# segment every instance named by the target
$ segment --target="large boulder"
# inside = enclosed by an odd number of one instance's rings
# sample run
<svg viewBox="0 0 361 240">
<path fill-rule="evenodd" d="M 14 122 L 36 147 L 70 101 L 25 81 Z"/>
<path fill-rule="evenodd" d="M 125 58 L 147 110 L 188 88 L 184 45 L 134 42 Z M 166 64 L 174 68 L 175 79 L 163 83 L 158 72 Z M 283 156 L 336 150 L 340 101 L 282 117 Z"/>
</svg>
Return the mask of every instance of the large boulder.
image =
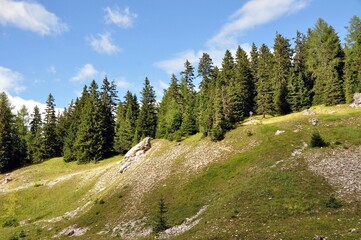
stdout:
<svg viewBox="0 0 361 240">
<path fill-rule="evenodd" d="M 151 138 L 149 137 L 147 137 L 145 138 L 135 146 L 132 148 L 125 154 L 124 159 L 124 160 L 138 156 L 143 154 L 148 150 L 152 147 L 151 146 L 150 142 Z"/>
<path fill-rule="evenodd" d="M 361 93 L 355 93 L 353 98 L 354 100 L 352 104 L 349 105 L 352 107 L 361 107 Z"/>
</svg>

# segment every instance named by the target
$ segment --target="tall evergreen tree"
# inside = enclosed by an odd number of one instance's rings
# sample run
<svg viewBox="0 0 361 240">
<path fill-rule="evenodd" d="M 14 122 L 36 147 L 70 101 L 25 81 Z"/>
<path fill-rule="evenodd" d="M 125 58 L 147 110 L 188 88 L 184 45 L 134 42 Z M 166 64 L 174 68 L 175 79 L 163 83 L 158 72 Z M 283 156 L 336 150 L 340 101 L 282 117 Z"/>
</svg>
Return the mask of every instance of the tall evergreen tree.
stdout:
<svg viewBox="0 0 361 240">
<path fill-rule="evenodd" d="M 29 124 L 29 114 L 27 109 L 25 105 L 23 105 L 17 113 L 16 118 L 16 125 L 17 131 L 19 135 L 20 144 L 19 147 L 20 158 L 23 162 L 22 161 L 22 165 L 29 162 L 29 159 L 27 155 L 28 153 L 28 140 L 29 130 L 28 132 Z"/>
<path fill-rule="evenodd" d="M 43 157 L 46 159 L 53 158 L 51 157 L 56 157 L 59 152 L 59 141 L 57 137 L 58 136 L 56 132 L 57 118 L 56 119 L 54 97 L 50 93 L 46 102 L 45 114 L 44 119 L 42 136 L 43 141 L 42 145 L 43 151 Z"/>
<path fill-rule="evenodd" d="M 20 151 L 20 140 L 15 123 L 15 117 L 12 112 L 12 108 L 9 100 L 6 93 L 2 92 L 0 95 L 0 173 L 13 169 L 20 166 L 22 159 L 21 160 L 22 155 Z"/>
<path fill-rule="evenodd" d="M 253 44 L 252 42 L 252 46 L 250 54 L 250 68 L 254 84 L 253 94 L 254 98 L 253 101 L 255 101 L 255 98 L 257 94 L 257 88 L 256 90 L 257 83 L 257 79 L 258 63 L 258 59 L 259 55 L 257 47 L 254 42 Z"/>
<path fill-rule="evenodd" d="M 223 104 L 222 91 L 222 78 L 221 73 L 217 67 L 215 67 L 213 73 L 216 84 L 215 86 L 214 93 L 215 93 L 214 98 L 213 105 L 214 103 L 213 109 L 214 107 L 213 122 L 211 132 L 210 137 L 211 135 L 211 140 L 216 141 L 223 140 L 226 129 L 226 123 Z"/>
<path fill-rule="evenodd" d="M 198 76 L 202 77 L 200 84 L 199 99 L 199 103 L 198 120 L 199 130 L 204 136 L 208 136 L 212 127 L 213 103 L 213 92 L 215 85 L 212 77 L 213 73 L 213 63 L 211 58 L 208 53 L 203 53 L 203 54 L 199 62 L 198 69 Z"/>
<path fill-rule="evenodd" d="M 140 137 L 155 137 L 157 122 L 156 101 L 155 92 L 149 81 L 147 77 L 146 76 L 143 89 L 141 95 L 142 95 L 140 112 L 137 121 L 137 135 Z"/>
<path fill-rule="evenodd" d="M 257 98 L 256 96 L 257 112 L 259 114 L 263 114 L 264 117 L 266 113 L 273 114 L 274 112 L 273 97 L 272 80 L 273 60 L 273 56 L 268 47 L 263 43 L 259 50 L 258 67 L 256 76 L 257 80 Z"/>
<path fill-rule="evenodd" d="M 188 136 L 194 134 L 197 130 L 196 122 L 195 105 L 196 101 L 193 81 L 194 77 L 194 69 L 190 62 L 187 59 L 184 65 L 184 69 L 181 73 L 180 92 L 182 104 L 181 103 L 182 113 L 182 120 L 181 131 L 184 136 Z"/>
<path fill-rule="evenodd" d="M 312 87 L 312 82 L 310 78 L 310 74 L 308 72 L 306 68 L 306 58 L 307 54 L 306 49 L 306 36 L 297 31 L 295 41 L 295 52 L 293 58 L 293 62 L 289 79 L 288 88 L 288 101 L 290 105 L 292 111 L 299 111 L 306 108 L 310 107 L 312 103 L 312 97 L 311 93 Z"/>
<path fill-rule="evenodd" d="M 345 92 L 346 102 L 348 103 L 352 102 L 353 98 L 353 94 L 356 92 L 361 92 L 361 19 L 357 16 L 353 16 L 350 21 L 348 27 L 346 27 L 348 32 L 346 38 L 345 37 L 346 42 L 345 51 L 346 56 L 345 61 L 345 77 L 344 75 L 345 83 Z"/>
<path fill-rule="evenodd" d="M 291 60 L 293 53 L 289 40 L 282 36 L 281 34 L 277 33 L 276 36 L 273 48 L 274 49 L 273 80 L 274 102 L 275 109 L 278 114 L 286 114 L 290 112 L 290 106 L 288 102 L 288 91 L 287 87 L 290 74 L 291 64 Z"/>
<path fill-rule="evenodd" d="M 104 139 L 102 149 L 103 153 L 101 154 L 105 157 L 108 157 L 112 155 L 114 151 L 113 149 L 114 143 L 115 129 L 114 131 L 115 123 L 114 114 L 115 114 L 117 95 L 116 85 L 114 81 L 110 83 L 106 77 L 105 77 L 102 84 L 100 96 L 101 98 L 100 110 L 101 114 L 101 124 L 102 138 Z"/>
<path fill-rule="evenodd" d="M 313 104 L 319 104 L 334 105 L 343 102 L 344 98 L 343 87 L 343 56 L 344 54 L 341 48 L 340 41 L 333 27 L 328 25 L 323 19 L 319 19 L 313 29 L 309 30 L 309 34 L 307 43 L 308 53 L 306 64 L 315 81 L 313 91 L 314 93 Z"/>
<path fill-rule="evenodd" d="M 32 118 L 30 122 L 30 132 L 28 138 L 28 155 L 30 159 L 31 162 L 35 163 L 40 162 L 44 160 L 43 148 L 42 127 L 42 120 L 40 112 L 38 106 L 35 106 L 33 111 Z"/>
<path fill-rule="evenodd" d="M 254 96 L 253 95 L 254 87 L 252 75 L 250 67 L 250 63 L 247 56 L 247 53 L 239 46 L 236 53 L 236 64 L 234 70 L 235 71 L 234 75 L 234 79 L 231 84 L 230 93 L 231 104 L 232 120 L 235 122 L 242 120 L 249 112 L 253 110 L 253 106 L 254 104 L 253 100 Z"/>
</svg>

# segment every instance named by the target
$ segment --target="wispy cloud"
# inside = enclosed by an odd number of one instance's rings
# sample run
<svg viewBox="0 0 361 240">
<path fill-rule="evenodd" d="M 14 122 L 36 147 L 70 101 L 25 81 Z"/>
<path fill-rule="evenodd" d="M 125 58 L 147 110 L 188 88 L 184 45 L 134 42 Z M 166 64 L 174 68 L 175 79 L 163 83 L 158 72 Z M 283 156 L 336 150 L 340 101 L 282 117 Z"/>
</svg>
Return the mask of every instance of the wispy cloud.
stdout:
<svg viewBox="0 0 361 240">
<path fill-rule="evenodd" d="M 0 66 L 0 92 L 6 91 L 13 91 L 17 94 L 25 90 L 26 88 L 21 84 L 21 80 L 23 79 L 23 75 L 18 72 L 11 70 L 11 69 Z"/>
<path fill-rule="evenodd" d="M 161 88 L 164 89 L 168 89 L 169 88 L 169 84 L 168 84 L 165 82 L 161 80 L 158 81 L 158 82 Z"/>
<path fill-rule="evenodd" d="M 9 100 L 11 104 L 14 108 L 13 111 L 15 113 L 18 111 L 24 106 L 27 108 L 29 114 L 33 113 L 34 107 L 37 106 L 42 114 L 45 113 L 46 105 L 47 104 L 31 99 L 24 99 L 18 96 L 13 96 L 8 93 L 7 93 Z M 56 112 L 62 112 L 63 110 L 64 109 L 56 108 Z"/>
<path fill-rule="evenodd" d="M 32 31 L 43 36 L 48 35 L 58 35 L 68 30 L 67 24 L 65 23 L 54 14 L 46 10 L 41 4 L 31 1 L 0 0 L 0 24 L 4 26 L 11 25 L 21 29 Z"/>
<path fill-rule="evenodd" d="M 105 21 L 108 24 L 114 24 L 120 27 L 127 28 L 131 28 L 133 25 L 134 20 L 139 16 L 137 14 L 130 11 L 129 7 L 124 8 L 123 10 L 119 9 L 117 6 L 113 8 L 108 7 L 103 10 L 106 12 Z"/>
<path fill-rule="evenodd" d="M 98 34 L 98 38 L 91 36 L 88 40 L 93 49 L 97 52 L 103 54 L 109 54 L 107 55 L 115 54 L 121 51 L 121 50 L 117 45 L 113 43 L 113 40 L 110 33 L 108 32 L 102 34 Z"/>
<path fill-rule="evenodd" d="M 250 0 L 241 8 L 232 15 L 227 23 L 221 27 L 220 31 L 208 41 L 208 47 L 213 48 L 226 48 L 230 46 L 234 46 L 237 42 L 237 38 L 243 34 L 247 30 L 251 28 L 255 27 L 259 25 L 265 24 L 278 18 L 284 15 L 290 14 L 298 11 L 307 6 L 310 0 L 271 0 L 273 1 L 265 0 Z"/>
<path fill-rule="evenodd" d="M 304 8 L 309 4 L 310 0 L 251 0 L 246 3 L 238 10 L 230 16 L 228 22 L 224 24 L 216 34 L 207 41 L 205 49 L 196 51 L 192 49 L 176 54 L 174 57 L 156 62 L 154 65 L 159 68 L 170 74 L 180 72 L 183 68 L 185 60 L 189 61 L 193 64 L 197 63 L 203 52 L 207 52 L 211 57 L 215 65 L 220 66 L 225 52 L 227 49 L 234 53 L 239 44 L 246 52 L 249 52 L 251 48 L 249 43 L 239 43 L 239 39 L 245 31 L 260 25 L 265 24 L 278 18 L 285 15 L 294 13 Z"/>
<path fill-rule="evenodd" d="M 86 64 L 81 68 L 80 68 L 76 74 L 70 79 L 73 81 L 81 81 L 95 77 L 98 73 L 98 71 L 94 68 L 92 64 Z"/>
</svg>

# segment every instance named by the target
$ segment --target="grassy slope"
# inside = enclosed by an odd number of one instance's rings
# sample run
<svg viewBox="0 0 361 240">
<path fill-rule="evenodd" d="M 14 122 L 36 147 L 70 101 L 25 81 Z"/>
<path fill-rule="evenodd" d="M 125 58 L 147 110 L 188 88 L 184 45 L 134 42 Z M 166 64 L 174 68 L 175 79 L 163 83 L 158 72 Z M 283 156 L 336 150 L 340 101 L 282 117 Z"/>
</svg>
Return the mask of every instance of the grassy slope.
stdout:
<svg viewBox="0 0 361 240">
<path fill-rule="evenodd" d="M 249 140 L 261 143 L 247 152 L 240 153 L 209 166 L 198 174 L 190 174 L 185 171 L 176 171 L 177 166 L 185 159 L 178 159 L 170 176 L 144 195 L 138 210 L 147 218 L 147 224 L 151 226 L 156 215 L 158 199 L 163 195 L 168 208 L 167 218 L 170 225 L 176 225 L 195 214 L 202 206 L 208 205 L 207 210 L 202 214 L 200 224 L 174 239 L 311 239 L 316 235 L 323 235 L 333 239 L 357 239 L 361 237 L 361 233 L 349 233 L 350 228 L 360 228 L 361 210 L 361 203 L 356 199 L 351 203 L 343 202 L 343 207 L 338 209 L 327 208 L 326 203 L 335 190 L 321 177 L 317 176 L 308 170 L 306 163 L 302 157 L 290 157 L 293 151 L 309 141 L 313 131 L 317 130 L 331 144 L 330 148 L 347 148 L 353 145 L 361 145 L 361 111 L 342 107 L 318 107 L 311 110 L 321 113 L 314 116 L 304 116 L 299 113 L 263 120 L 262 125 L 242 126 L 226 134 L 225 142 L 241 149 Z M 79 200 L 95 182 L 96 178 L 81 187 L 74 183 L 81 180 L 76 176 L 49 188 L 45 186 L 33 187 L 8 194 L 0 193 L 0 213 L 5 211 L 1 208 L 13 198 L 16 198 L 15 216 L 20 220 L 27 219 L 34 221 L 55 217 L 75 208 Z M 40 224 L 5 228 L 0 228 L 0 239 L 7 239 L 24 229 L 29 239 L 45 239 L 67 226 L 74 224 L 92 227 L 81 239 L 102 239 L 96 233 L 102 230 L 106 224 L 123 220 L 118 217 L 128 211 L 127 204 L 130 200 L 130 190 L 125 186 L 102 198 L 103 202 L 94 202 L 92 208 L 82 216 L 54 224 L 49 231 Z M 114 164 L 120 158 L 114 158 L 97 164 L 83 165 L 65 164 L 58 158 L 41 164 L 18 170 L 15 175 L 33 182 L 58 177 L 64 174 L 85 171 Z M 200 140 L 200 134 L 181 142 L 189 146 L 196 146 L 207 139 Z M 312 117 L 319 118 L 320 124 L 316 128 L 307 121 Z M 286 130 L 284 134 L 275 137 L 276 130 Z M 164 142 L 164 148 L 168 148 L 174 144 Z M 248 136 L 246 132 L 251 132 L 253 136 Z M 319 152 L 327 150 L 319 148 Z M 333 111 L 337 113 L 328 114 Z"/>
</svg>

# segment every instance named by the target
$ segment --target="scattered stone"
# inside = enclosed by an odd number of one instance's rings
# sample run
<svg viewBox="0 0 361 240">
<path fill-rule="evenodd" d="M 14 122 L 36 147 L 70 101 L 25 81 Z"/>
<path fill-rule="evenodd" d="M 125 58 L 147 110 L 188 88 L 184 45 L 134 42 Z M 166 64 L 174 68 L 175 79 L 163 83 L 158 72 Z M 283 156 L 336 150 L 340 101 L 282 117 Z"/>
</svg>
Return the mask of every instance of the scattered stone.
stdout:
<svg viewBox="0 0 361 240">
<path fill-rule="evenodd" d="M 308 145 L 307 143 L 303 142 L 303 146 L 300 148 L 294 150 L 291 154 L 292 157 L 294 157 L 301 154 L 303 150 L 305 150 Z"/>
<path fill-rule="evenodd" d="M 317 114 L 309 109 L 307 109 L 303 111 L 302 114 L 305 115 L 313 115 Z"/>
<path fill-rule="evenodd" d="M 326 240 L 329 238 L 322 236 L 316 236 L 312 239 L 315 240 Z"/>
<path fill-rule="evenodd" d="M 13 178 L 9 176 L 4 179 L 4 184 L 6 184 L 11 181 L 13 181 Z"/>
<path fill-rule="evenodd" d="M 275 134 L 277 136 L 282 134 L 285 133 L 285 130 L 277 130 Z"/>
<path fill-rule="evenodd" d="M 69 236 L 67 237 L 74 236 L 81 236 L 85 234 L 89 229 L 88 227 L 85 228 L 77 227 L 77 225 L 72 225 L 68 227 L 67 227 L 57 234 L 52 237 L 57 238 L 59 238 L 63 236 Z"/>
<path fill-rule="evenodd" d="M 313 126 L 317 126 L 318 124 L 318 119 L 314 118 L 310 118 L 309 121 Z"/>
<path fill-rule="evenodd" d="M 334 110 L 327 113 L 332 114 L 336 113 L 336 111 Z"/>
<path fill-rule="evenodd" d="M 353 99 L 354 99 L 353 103 L 350 104 L 350 107 L 358 108 L 361 107 L 361 93 L 355 93 Z"/>
<path fill-rule="evenodd" d="M 360 231 L 356 228 L 352 228 L 348 231 L 351 233 L 357 233 Z"/>
<path fill-rule="evenodd" d="M 257 125 L 261 124 L 261 121 L 259 120 L 253 119 L 249 121 L 248 121 L 242 124 L 245 125 Z"/>
</svg>

